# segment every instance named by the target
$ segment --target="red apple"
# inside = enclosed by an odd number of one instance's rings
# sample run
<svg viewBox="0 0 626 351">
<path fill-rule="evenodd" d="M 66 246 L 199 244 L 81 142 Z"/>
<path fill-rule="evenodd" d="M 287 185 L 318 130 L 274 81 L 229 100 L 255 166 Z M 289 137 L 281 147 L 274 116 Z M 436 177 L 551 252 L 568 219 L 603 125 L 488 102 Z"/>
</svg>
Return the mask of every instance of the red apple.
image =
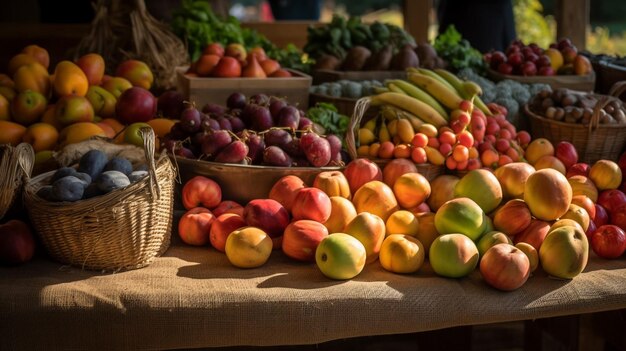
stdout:
<svg viewBox="0 0 626 351">
<path fill-rule="evenodd" d="M 374 180 L 383 181 L 383 173 L 379 166 L 371 160 L 363 158 L 359 158 L 349 162 L 344 170 L 344 174 L 349 184 L 351 193 L 355 194 L 358 189 L 367 182 Z"/>
<path fill-rule="evenodd" d="M 240 77 L 242 69 L 241 64 L 237 59 L 229 56 L 225 56 L 220 59 L 218 63 L 211 72 L 211 75 L 215 77 L 225 78 L 229 78 Z"/>
<path fill-rule="evenodd" d="M 284 229 L 286 228 L 289 223 L 289 213 L 281 204 L 274 200 L 270 199 L 256 199 L 250 201 L 244 208 L 244 218 L 247 224 L 261 229 L 267 233 L 273 239 L 283 236 Z"/>
<path fill-rule="evenodd" d="M 611 214 L 610 223 L 617 226 L 626 231 L 626 204 L 622 204 L 614 210 Z"/>
<path fill-rule="evenodd" d="M 621 156 L 618 161 L 618 165 L 621 170 L 623 174 L 626 174 L 626 152 L 624 152 Z"/>
<path fill-rule="evenodd" d="M 530 261 L 523 251 L 512 245 L 506 243 L 503 243 L 492 246 L 481 259 L 480 264 L 480 271 L 483 278 L 488 284 L 497 289 L 505 291 L 512 291 L 522 286 L 527 280 L 530 274 Z"/>
<path fill-rule="evenodd" d="M 227 238 L 232 232 L 247 225 L 243 217 L 233 213 L 224 213 L 216 218 L 210 228 L 210 233 L 209 238 L 212 246 L 219 251 L 224 252 Z"/>
<path fill-rule="evenodd" d="M 537 60 L 536 62 L 535 62 L 538 67 L 551 67 L 551 61 L 549 56 L 545 55 L 541 55 Z"/>
<path fill-rule="evenodd" d="M 544 221 L 536 219 L 532 219 L 530 225 L 522 232 L 518 234 L 513 238 L 514 244 L 521 242 L 524 242 L 532 245 L 538 252 L 545 238 L 550 230 L 550 224 Z"/>
<path fill-rule="evenodd" d="M 567 171 L 566 176 L 568 179 L 576 175 L 581 175 L 587 177 L 588 177 L 589 173 L 590 167 L 587 163 L 574 163 Z"/>
<path fill-rule="evenodd" d="M 597 228 L 598 227 L 599 227 L 606 224 L 609 224 L 609 215 L 605 208 L 602 206 L 596 203 L 595 208 L 596 212 L 594 220 L 593 220 Z"/>
<path fill-rule="evenodd" d="M 240 62 L 244 62 L 246 60 L 247 56 L 247 52 L 245 48 L 244 48 L 242 44 L 234 43 L 233 43 L 226 45 L 225 54 L 223 55 L 234 58 Z"/>
<path fill-rule="evenodd" d="M 294 201 L 298 192 L 307 186 L 302 179 L 294 175 L 288 175 L 279 179 L 272 187 L 269 194 L 269 198 L 274 200 L 278 202 L 284 206 L 287 211 L 291 212 Z"/>
<path fill-rule="evenodd" d="M 572 143 L 565 141 L 561 141 L 556 145 L 555 152 L 555 156 L 565 165 L 566 169 L 568 169 L 578 162 L 578 154 L 575 147 Z"/>
<path fill-rule="evenodd" d="M 35 249 L 35 241 L 30 226 L 21 220 L 10 220 L 0 226 L 0 262 L 12 265 L 24 263 L 32 259 Z"/>
<path fill-rule="evenodd" d="M 300 190 L 295 197 L 292 208 L 292 212 L 293 218 L 297 220 L 304 219 L 308 219 L 323 223 L 330 217 L 331 211 L 331 203 L 330 199 L 326 193 L 320 189 L 312 187 L 308 187 Z"/>
<path fill-rule="evenodd" d="M 208 244 L 210 241 L 210 229 L 215 217 L 210 210 L 203 207 L 197 207 L 189 210 L 180 218 L 178 225 L 178 233 L 181 239 L 188 245 L 201 246 Z"/>
<path fill-rule="evenodd" d="M 502 63 L 498 65 L 497 69 L 499 73 L 506 75 L 511 75 L 513 71 L 513 67 L 508 63 Z"/>
<path fill-rule="evenodd" d="M 526 61 L 534 63 L 536 66 L 539 59 L 539 56 L 532 51 L 532 49 L 531 48 L 529 53 L 523 53 Z"/>
<path fill-rule="evenodd" d="M 550 66 L 543 66 L 541 67 L 540 67 L 537 73 L 538 75 L 543 76 L 554 76 L 556 73 L 552 67 Z"/>
<path fill-rule="evenodd" d="M 558 40 L 557 45 L 556 47 L 560 50 L 561 50 L 567 47 L 572 47 L 573 44 L 569 38 L 562 38 Z"/>
<path fill-rule="evenodd" d="M 614 259 L 620 257 L 626 250 L 626 235 L 624 231 L 615 225 L 604 225 L 597 228 L 593 235 L 592 234 L 590 245 L 594 252 L 600 257 L 607 259 Z"/>
<path fill-rule="evenodd" d="M 626 195 L 622 191 L 615 189 L 611 189 L 609 190 L 605 190 L 600 193 L 597 200 L 597 204 L 603 206 L 608 212 L 611 217 L 614 213 L 615 209 L 616 209 L 623 204 L 626 203 Z"/>
<path fill-rule="evenodd" d="M 206 46 L 204 50 L 203 49 L 203 54 L 216 55 L 221 57 L 225 55 L 225 50 L 223 46 L 219 43 L 215 42 L 217 43 L 212 43 Z"/>
<path fill-rule="evenodd" d="M 491 68 L 495 70 L 496 69 L 497 69 L 500 64 L 506 62 L 507 58 L 503 52 L 499 51 L 496 51 L 491 54 L 491 57 L 489 63 Z"/>
<path fill-rule="evenodd" d="M 507 63 L 514 67 L 522 65 L 524 58 L 522 54 L 518 52 L 514 52 L 516 53 L 513 53 L 508 56 Z"/>
<path fill-rule="evenodd" d="M 195 176 L 195 177 L 186 182 L 182 190 L 182 202 L 184 207 L 188 210 L 195 207 L 201 206 L 212 209 L 220 204 L 222 197 L 221 187 L 214 181 L 203 176 Z"/>
<path fill-rule="evenodd" d="M 591 238 L 597 229 L 595 222 L 591 221 L 590 220 L 589 226 L 586 232 L 585 233 L 589 242 L 591 242 Z"/>
<path fill-rule="evenodd" d="M 311 220 L 296 220 L 287 226 L 284 232 L 282 246 L 283 252 L 288 256 L 294 259 L 301 261 L 315 262 L 315 255 L 317 247 L 322 240 L 329 235 L 327 228 L 321 223 Z"/>
<path fill-rule="evenodd" d="M 227 200 L 220 202 L 218 206 L 213 209 L 212 210 L 212 211 L 217 218 L 223 214 L 229 213 L 236 214 L 240 216 L 244 216 L 243 215 L 244 208 L 238 203 L 233 201 Z"/>
<path fill-rule="evenodd" d="M 157 100 L 151 92 L 141 87 L 133 87 L 124 91 L 119 98 L 116 105 L 116 115 L 118 119 L 127 124 L 138 122 L 147 122 L 155 117 L 157 109 Z"/>
</svg>

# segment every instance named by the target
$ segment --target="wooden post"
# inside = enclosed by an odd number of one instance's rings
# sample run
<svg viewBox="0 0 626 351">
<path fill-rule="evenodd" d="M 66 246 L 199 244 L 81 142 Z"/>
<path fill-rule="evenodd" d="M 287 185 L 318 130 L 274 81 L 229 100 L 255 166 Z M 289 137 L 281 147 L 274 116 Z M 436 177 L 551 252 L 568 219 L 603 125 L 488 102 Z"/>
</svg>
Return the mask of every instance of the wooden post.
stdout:
<svg viewBox="0 0 626 351">
<path fill-rule="evenodd" d="M 556 0 L 556 7 L 557 35 L 557 40 L 564 37 L 570 38 L 573 44 L 580 50 L 586 49 L 586 33 L 589 22 L 590 14 L 590 0 Z"/>
<path fill-rule="evenodd" d="M 432 0 L 404 0 L 403 3 L 404 26 L 405 30 L 414 37 L 417 43 L 428 41 L 428 34 L 430 23 L 430 18 L 433 2 Z"/>
</svg>

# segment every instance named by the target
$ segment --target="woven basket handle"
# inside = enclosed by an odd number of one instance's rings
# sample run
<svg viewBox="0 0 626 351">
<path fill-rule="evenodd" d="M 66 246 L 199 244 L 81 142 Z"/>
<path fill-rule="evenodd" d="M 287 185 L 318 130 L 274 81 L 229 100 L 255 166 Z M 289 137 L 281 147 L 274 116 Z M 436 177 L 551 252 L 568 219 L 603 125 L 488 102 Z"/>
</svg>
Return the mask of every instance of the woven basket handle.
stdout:
<svg viewBox="0 0 626 351">
<path fill-rule="evenodd" d="M 155 135 L 153 129 L 149 127 L 142 127 L 139 131 L 143 139 L 143 146 L 147 163 L 148 163 L 149 171 L 150 179 L 149 177 L 150 186 L 150 190 L 152 198 L 160 199 L 161 191 L 156 172 L 156 167 L 154 153 L 155 155 Z M 156 188 L 156 195 L 155 192 L 155 186 Z"/>
<path fill-rule="evenodd" d="M 25 179 L 29 179 L 32 173 L 34 165 L 34 160 L 35 156 L 33 147 L 27 143 L 20 143 L 15 149 L 15 153 L 16 153 L 18 164 L 22 171 L 24 175 Z"/>
<path fill-rule="evenodd" d="M 356 102 L 354 110 L 350 120 L 346 134 L 346 147 L 348 152 L 350 156 L 353 160 L 357 158 L 356 144 L 358 136 L 358 129 L 360 128 L 360 124 L 363 117 L 370 105 L 371 100 L 368 96 L 360 99 Z"/>
<path fill-rule="evenodd" d="M 605 107 L 616 98 L 609 96 L 603 96 L 598 99 L 593 109 L 593 112 L 588 128 L 589 133 L 593 132 L 599 127 L 600 123 L 600 113 L 604 107 Z"/>
<path fill-rule="evenodd" d="M 626 81 L 619 81 L 615 83 L 614 83 L 610 89 L 609 91 L 609 95 L 619 98 L 625 91 L 626 93 Z"/>
</svg>

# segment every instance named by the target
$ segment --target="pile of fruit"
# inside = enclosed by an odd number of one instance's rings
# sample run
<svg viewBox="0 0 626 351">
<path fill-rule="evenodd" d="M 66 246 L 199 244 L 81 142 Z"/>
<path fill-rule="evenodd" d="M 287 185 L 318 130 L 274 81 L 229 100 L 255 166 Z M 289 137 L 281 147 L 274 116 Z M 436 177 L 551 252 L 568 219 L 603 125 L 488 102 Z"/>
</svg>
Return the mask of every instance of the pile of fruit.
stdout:
<svg viewBox="0 0 626 351">
<path fill-rule="evenodd" d="M 505 52 L 495 51 L 485 54 L 485 61 L 491 69 L 505 75 L 535 76 L 572 75 L 587 75 L 594 71 L 588 58 L 583 55 L 579 54 L 577 48 L 573 45 L 569 39 L 563 38 L 557 43 L 552 43 L 548 49 L 544 49 L 533 43 L 526 45 L 520 40 L 516 40 L 511 43 Z"/>
<path fill-rule="evenodd" d="M 347 19 L 335 14 L 332 20 L 328 25 L 309 28 L 307 42 L 303 50 L 316 60 L 315 69 L 351 71 L 381 71 L 392 70 L 401 71 L 409 67 L 440 68 L 444 66 L 443 60 L 437 56 L 436 51 L 427 43 L 417 45 L 412 37 L 401 28 L 394 25 L 377 22 L 370 24 L 363 24 L 358 16 Z"/>
<path fill-rule="evenodd" d="M 341 140 L 338 136 L 331 134 L 321 136 L 314 131 L 312 121 L 305 116 L 304 112 L 281 98 L 258 94 L 247 99 L 242 93 L 232 93 L 227 100 L 226 107 L 209 103 L 202 108 L 202 112 L 192 105 L 185 108 L 180 115 L 180 121 L 173 125 L 169 133 L 164 139 L 165 147 L 176 155 L 188 158 L 227 163 L 278 166 L 283 167 L 296 166 L 305 166 L 322 167 L 342 164 Z"/>
<path fill-rule="evenodd" d="M 263 47 L 255 47 L 247 51 L 243 45 L 235 43 L 228 44 L 225 48 L 219 43 L 211 43 L 205 47 L 200 57 L 191 64 L 186 74 L 192 76 L 206 77 L 231 78 L 243 77 L 252 78 L 281 77 L 290 77 L 293 75 L 288 71 L 282 68 L 278 61 L 268 58 Z"/>
<path fill-rule="evenodd" d="M 444 165 L 449 169 L 461 171 L 477 169 L 484 166 L 493 168 L 524 159 L 524 148 L 530 141 L 530 135 L 524 131 L 519 132 L 505 117 L 507 113 L 506 109 L 495 104 L 485 105 L 479 97 L 481 88 L 471 81 L 463 81 L 450 72 L 438 69 L 433 71 L 424 69 L 409 70 L 408 80 L 390 80 L 385 83 L 389 91 L 370 97 L 373 105 L 382 105 L 382 118 L 368 120 L 358 131 L 359 145 L 356 151 L 359 156 L 364 157 L 388 159 L 393 158 L 408 158 L 419 164 L 429 163 L 437 166 Z"/>
<path fill-rule="evenodd" d="M 61 61 L 49 72 L 50 59 L 46 49 L 35 45 L 29 45 L 11 59 L 6 74 L 0 74 L 0 142 L 15 145 L 22 142 L 30 143 L 36 153 L 36 161 L 51 157 L 52 152 L 94 136 L 108 137 L 118 142 L 143 145 L 143 140 L 136 132 L 142 126 L 151 126 L 161 138 L 175 122 L 165 118 L 157 118 L 158 103 L 156 97 L 149 91 L 153 82 L 153 74 L 144 62 L 133 60 L 124 61 L 116 68 L 114 77 L 105 74 L 105 62 L 101 56 L 93 53 L 82 56 L 75 62 Z"/>
<path fill-rule="evenodd" d="M 73 202 L 106 194 L 114 190 L 123 188 L 143 178 L 148 175 L 145 163 L 134 167 L 128 159 L 123 157 L 114 157 L 109 159 L 102 150 L 90 150 L 81 157 L 77 167 L 62 167 L 55 171 L 48 184 L 43 186 L 38 190 L 37 195 L 45 200 L 59 202 Z"/>
<path fill-rule="evenodd" d="M 588 94 L 564 89 L 557 89 L 552 92 L 548 91 L 543 91 L 532 97 L 529 103 L 529 108 L 532 112 L 550 119 L 570 123 L 580 123 L 586 125 L 590 123 L 594 112 L 594 108 L 597 104 L 599 99 L 597 95 Z M 626 123 L 626 111 L 621 100 L 615 99 L 599 110 L 599 123 L 604 124 L 622 124 Z"/>
<path fill-rule="evenodd" d="M 483 169 L 472 170 L 461 178 L 451 175 L 441 175 L 429 183 L 416 169 L 412 162 L 402 159 L 392 160 L 382 170 L 369 159 L 360 158 L 351 162 L 343 171 L 320 172 L 310 185 L 294 175 L 285 176 L 276 182 L 266 198 L 253 200 L 244 205 L 222 200 L 219 184 L 200 175 L 187 182 L 182 190 L 183 204 L 188 211 L 181 219 L 177 232 L 185 243 L 202 246 L 209 244 L 226 255 L 235 267 L 251 268 L 263 265 L 277 248 L 296 261 L 315 262 L 322 273 L 332 279 L 351 279 L 378 259 L 384 269 L 397 273 L 418 272 L 427 258 L 435 273 L 443 277 L 462 278 L 478 268 L 485 282 L 498 289 L 508 291 L 521 287 L 539 266 L 551 276 L 570 280 L 585 270 L 590 249 L 602 258 L 618 258 L 626 249 L 626 195 L 616 187 L 625 185 L 619 165 L 612 161 L 602 160 L 587 168 L 588 174 L 565 175 L 552 168 L 537 170 L 527 163 L 510 163 L 493 172 Z M 569 167 L 572 173 L 584 168 L 581 163 Z M 626 169 L 626 153 L 619 162 Z"/>
</svg>

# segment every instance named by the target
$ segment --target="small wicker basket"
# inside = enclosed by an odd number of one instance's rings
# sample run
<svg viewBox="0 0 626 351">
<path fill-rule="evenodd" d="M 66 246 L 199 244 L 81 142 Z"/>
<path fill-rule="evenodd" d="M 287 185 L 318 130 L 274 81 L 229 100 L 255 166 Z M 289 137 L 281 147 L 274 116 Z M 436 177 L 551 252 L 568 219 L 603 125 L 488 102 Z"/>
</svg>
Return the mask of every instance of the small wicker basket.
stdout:
<svg viewBox="0 0 626 351">
<path fill-rule="evenodd" d="M 176 173 L 168 157 L 163 152 L 155 161 L 154 148 L 154 134 L 151 128 L 142 128 L 141 133 L 144 138 L 144 149 L 149 171 L 148 176 L 124 188 L 118 189 L 101 196 L 75 202 L 52 202 L 44 200 L 36 194 L 39 188 L 47 183 L 53 175 L 53 171 L 36 176 L 27 182 L 24 192 L 24 200 L 33 225 L 48 253 L 57 261 L 87 269 L 110 271 L 117 271 L 144 267 L 166 251 L 169 246 L 173 219 L 173 201 Z"/>
<path fill-rule="evenodd" d="M 0 145 L 0 169 L 2 173 L 0 177 L 0 218 L 1 220 L 17 199 L 21 196 L 21 192 L 24 181 L 30 177 L 33 169 L 34 159 L 34 152 L 32 146 L 26 143 L 22 143 L 14 147 L 9 144 Z"/>
<path fill-rule="evenodd" d="M 367 96 L 358 100 L 356 104 L 349 123 L 345 138 L 347 151 L 352 159 L 355 159 L 359 157 L 356 152 L 358 140 L 358 129 L 360 128 L 361 122 L 366 112 L 370 106 L 370 100 Z M 444 173 L 444 165 L 439 166 L 428 163 L 422 164 L 415 164 L 419 174 L 422 174 L 427 180 L 431 181 L 438 176 Z M 391 160 L 387 159 L 370 159 L 382 168 Z"/>
<path fill-rule="evenodd" d="M 612 101 L 621 101 L 611 96 L 603 95 L 598 95 L 599 99 L 595 106 L 591 121 L 588 125 L 568 123 L 560 121 L 556 121 L 539 115 L 530 110 L 528 104 L 524 105 L 523 109 L 523 113 L 529 117 L 533 138 L 545 138 L 553 143 L 557 143 L 561 141 L 568 141 L 574 145 L 578 153 L 580 161 L 585 163 L 592 164 L 601 159 L 617 160 L 626 145 L 626 124 L 600 124 L 600 110 Z"/>
</svg>

